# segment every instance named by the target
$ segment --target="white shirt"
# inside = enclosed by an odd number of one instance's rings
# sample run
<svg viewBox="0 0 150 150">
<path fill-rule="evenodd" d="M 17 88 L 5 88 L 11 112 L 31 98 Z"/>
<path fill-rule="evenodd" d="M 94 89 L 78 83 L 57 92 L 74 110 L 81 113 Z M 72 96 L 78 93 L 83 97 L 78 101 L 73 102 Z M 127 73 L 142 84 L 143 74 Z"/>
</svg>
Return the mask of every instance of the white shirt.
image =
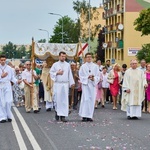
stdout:
<svg viewBox="0 0 150 150">
<path fill-rule="evenodd" d="M 22 79 L 27 81 L 28 83 L 32 83 L 32 70 L 28 71 L 26 68 L 22 73 Z M 33 72 L 35 76 L 36 74 L 35 70 L 34 69 Z M 33 82 L 35 82 L 35 79 L 33 77 Z"/>
<path fill-rule="evenodd" d="M 102 72 L 104 66 L 102 65 L 99 66 L 98 64 L 99 71 Z"/>
<path fill-rule="evenodd" d="M 107 81 L 108 73 L 104 74 L 102 72 L 102 79 L 103 77 L 102 84 L 103 89 L 104 88 L 108 88 L 109 87 L 109 83 Z"/>
<path fill-rule="evenodd" d="M 146 67 L 141 67 L 141 66 L 137 68 L 142 71 L 143 71 L 143 74 L 146 70 Z"/>
</svg>

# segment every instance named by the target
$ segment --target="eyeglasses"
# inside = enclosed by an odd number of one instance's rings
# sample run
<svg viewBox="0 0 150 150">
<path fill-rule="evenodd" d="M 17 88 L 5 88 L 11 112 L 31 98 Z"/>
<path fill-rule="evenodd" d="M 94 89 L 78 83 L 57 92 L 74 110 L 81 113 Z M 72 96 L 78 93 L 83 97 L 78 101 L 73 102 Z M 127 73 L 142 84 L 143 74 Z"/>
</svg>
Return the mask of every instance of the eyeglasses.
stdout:
<svg viewBox="0 0 150 150">
<path fill-rule="evenodd" d="M 28 65 L 32 65 L 30 64 L 25 64 Z"/>
</svg>

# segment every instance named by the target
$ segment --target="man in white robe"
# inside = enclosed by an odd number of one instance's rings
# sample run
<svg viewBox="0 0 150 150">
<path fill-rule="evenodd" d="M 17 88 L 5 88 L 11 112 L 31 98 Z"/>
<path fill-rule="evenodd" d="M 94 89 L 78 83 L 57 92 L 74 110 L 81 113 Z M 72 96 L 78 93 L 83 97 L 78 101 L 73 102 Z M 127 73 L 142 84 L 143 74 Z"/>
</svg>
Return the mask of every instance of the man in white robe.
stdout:
<svg viewBox="0 0 150 150">
<path fill-rule="evenodd" d="M 6 57 L 5 55 L 1 55 L 0 58 L 0 63 L 1 61 L 0 68 L 0 123 L 5 123 L 6 121 L 11 122 L 12 120 L 12 116 L 11 107 L 13 100 L 12 91 L 11 82 L 15 83 L 13 84 L 21 83 L 21 80 L 17 80 L 14 76 L 14 74 L 13 70 L 10 66 L 6 65 Z"/>
<path fill-rule="evenodd" d="M 130 119 L 138 119 L 138 117 L 141 117 L 141 106 L 142 102 L 145 98 L 145 89 L 147 86 L 146 77 L 144 73 L 137 68 L 137 62 L 136 60 L 132 60 L 131 63 L 131 68 L 127 70 L 124 76 L 124 79 L 122 87 L 122 92 L 123 90 L 122 97 L 122 105 L 121 110 L 126 111 L 127 113 L 127 118 Z"/>
<path fill-rule="evenodd" d="M 96 94 L 96 86 L 98 83 L 100 79 L 100 74 L 98 66 L 96 64 L 92 63 L 92 55 L 89 53 L 88 53 L 85 55 L 86 63 L 82 65 L 79 71 L 79 75 L 80 81 L 82 84 L 82 94 L 81 101 L 80 105 L 79 114 L 82 118 L 82 121 L 93 121 L 92 119 L 93 117 L 94 109 Z"/>
<path fill-rule="evenodd" d="M 61 121 L 66 122 L 66 121 L 65 117 L 67 117 L 69 112 L 69 99 L 68 101 L 69 93 L 69 86 L 74 86 L 74 80 L 73 78 L 71 69 L 69 63 L 68 63 L 65 61 L 66 57 L 66 53 L 64 52 L 60 52 L 59 55 L 59 61 L 53 64 L 50 70 L 50 74 L 51 78 L 54 82 L 53 91 L 53 97 L 55 105 L 55 112 L 56 110 L 55 119 L 58 120 L 59 120 L 59 115 L 61 120 Z"/>
</svg>

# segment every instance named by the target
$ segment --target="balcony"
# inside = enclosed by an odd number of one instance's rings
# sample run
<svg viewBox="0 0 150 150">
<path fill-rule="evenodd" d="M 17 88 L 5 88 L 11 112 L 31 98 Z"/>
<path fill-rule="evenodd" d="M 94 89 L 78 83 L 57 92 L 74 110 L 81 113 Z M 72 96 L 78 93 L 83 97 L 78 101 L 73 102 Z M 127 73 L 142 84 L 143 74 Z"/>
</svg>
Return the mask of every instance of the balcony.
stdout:
<svg viewBox="0 0 150 150">
<path fill-rule="evenodd" d="M 107 48 L 118 49 L 123 49 L 123 40 L 119 40 L 118 42 L 114 42 L 110 41 L 106 42 L 107 44 Z"/>
<path fill-rule="evenodd" d="M 113 31 L 116 31 L 117 29 L 117 27 L 114 23 L 113 27 Z"/>
<path fill-rule="evenodd" d="M 109 3 L 111 0 L 103 0 L 103 4 Z"/>
<path fill-rule="evenodd" d="M 109 8 L 111 9 L 109 9 L 104 12 L 105 16 L 103 14 L 103 19 L 104 19 L 117 15 L 117 11 L 118 13 L 117 9 Z"/>
<path fill-rule="evenodd" d="M 124 6 L 119 4 L 117 6 L 117 12 L 121 13 L 124 12 Z"/>
<path fill-rule="evenodd" d="M 110 48 L 112 47 L 112 43 L 113 42 L 109 41 L 107 47 Z"/>
<path fill-rule="evenodd" d="M 117 48 L 117 43 L 115 42 L 116 43 L 112 43 L 112 48 Z"/>
<path fill-rule="evenodd" d="M 119 40 L 118 43 L 118 47 L 119 49 L 123 49 L 123 40 Z"/>
</svg>

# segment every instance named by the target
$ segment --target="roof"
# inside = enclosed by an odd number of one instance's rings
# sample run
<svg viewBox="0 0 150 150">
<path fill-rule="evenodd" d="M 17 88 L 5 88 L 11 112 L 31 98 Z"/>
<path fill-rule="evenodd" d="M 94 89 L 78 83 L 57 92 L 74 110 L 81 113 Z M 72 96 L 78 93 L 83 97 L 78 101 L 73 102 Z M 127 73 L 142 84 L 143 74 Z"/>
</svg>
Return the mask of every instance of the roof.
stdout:
<svg viewBox="0 0 150 150">
<path fill-rule="evenodd" d="M 125 2 L 126 6 L 126 12 L 139 12 L 144 9 L 149 8 L 150 8 L 150 0 L 126 0 L 126 4 Z"/>
<path fill-rule="evenodd" d="M 150 8 L 150 0 L 136 0 L 142 7 L 146 8 Z"/>
</svg>

